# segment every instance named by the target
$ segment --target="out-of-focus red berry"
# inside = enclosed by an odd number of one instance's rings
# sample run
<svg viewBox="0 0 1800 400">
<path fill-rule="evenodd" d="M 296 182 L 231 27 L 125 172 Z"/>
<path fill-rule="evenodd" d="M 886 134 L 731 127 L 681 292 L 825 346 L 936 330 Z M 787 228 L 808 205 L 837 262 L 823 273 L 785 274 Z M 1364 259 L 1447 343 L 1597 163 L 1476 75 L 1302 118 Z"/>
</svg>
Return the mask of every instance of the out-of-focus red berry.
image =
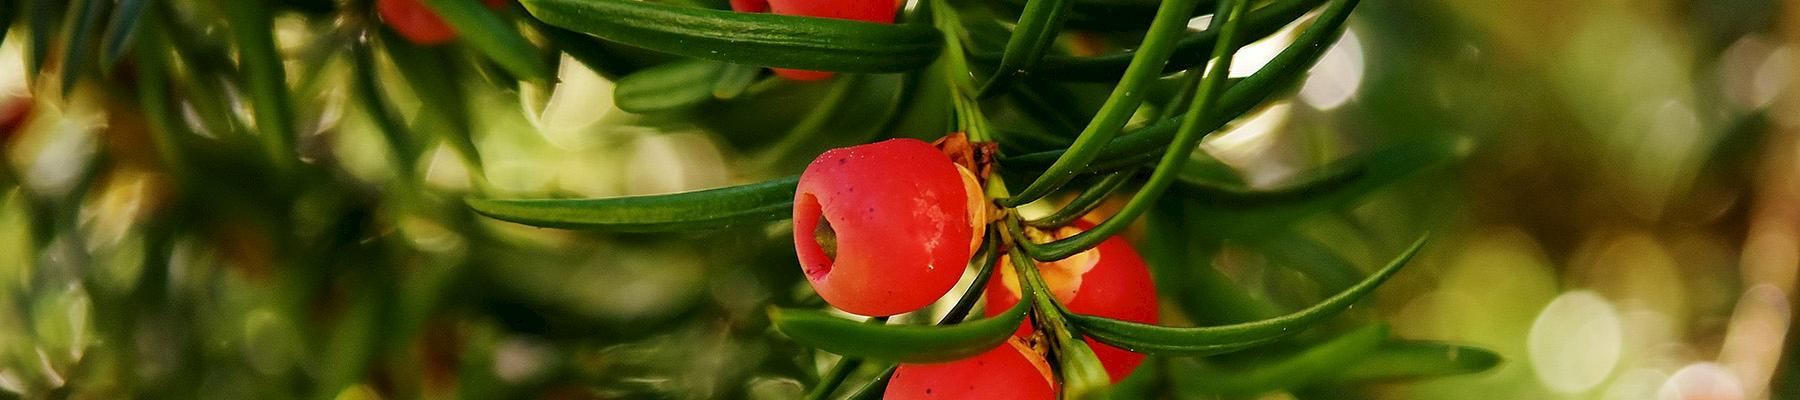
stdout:
<svg viewBox="0 0 1800 400">
<path fill-rule="evenodd" d="M 890 0 L 768 0 L 770 12 L 785 15 L 796 15 L 840 19 L 845 19 L 888 24 L 893 23 L 896 9 L 894 1 Z"/>
<path fill-rule="evenodd" d="M 11 141 L 20 134 L 24 124 L 29 118 L 33 106 L 31 97 L 19 96 L 0 98 L 0 149 L 6 148 Z"/>
<path fill-rule="evenodd" d="M 735 11 L 739 12 L 756 13 L 769 11 L 770 6 L 768 0 L 730 0 L 731 8 Z"/>
<path fill-rule="evenodd" d="M 1122 238 L 1115 236 L 1103 242 L 1095 248 L 1056 262 L 1037 263 L 1039 270 L 1052 294 L 1072 312 L 1142 323 L 1157 323 L 1159 312 L 1154 283 L 1144 262 L 1135 250 Z M 1021 289 L 1016 274 L 1004 255 L 996 264 L 998 279 L 992 279 L 986 289 L 987 299 L 986 314 L 992 316 L 1005 311 L 1018 302 Z M 1086 339 L 1115 384 L 1127 377 L 1145 359 L 1143 355 L 1096 342 L 1091 337 Z M 1066 237 L 1092 227 L 1091 223 L 1083 220 L 1056 233 L 1058 237 Z M 1018 335 L 1028 335 L 1032 330 L 1028 324 L 1019 330 Z"/>
<path fill-rule="evenodd" d="M 807 279 L 824 300 L 845 312 L 869 316 L 886 316 L 918 310 L 943 296 L 963 274 L 986 220 L 980 208 L 971 212 L 971 193 L 964 179 L 971 178 L 934 146 L 915 139 L 897 139 L 831 150 L 819 155 L 801 175 L 793 207 L 795 250 Z"/>
<path fill-rule="evenodd" d="M 730 0 L 733 10 L 741 12 L 771 12 L 777 14 L 853 20 L 887 24 L 893 23 L 896 9 L 896 2 L 892 0 Z M 772 68 L 776 74 L 785 78 L 802 81 L 821 80 L 833 76 L 832 72 Z"/>
<path fill-rule="evenodd" d="M 403 37 L 417 44 L 426 45 L 434 45 L 446 43 L 458 37 L 456 31 L 420 0 L 377 0 L 377 10 L 383 22 Z M 508 0 L 482 0 L 489 8 L 498 9 L 504 7 Z"/>
<path fill-rule="evenodd" d="M 930 364 L 903 364 L 899 366 L 883 394 L 886 400 L 964 399 L 997 400 L 1047 400 L 1056 398 L 1058 387 L 1051 368 L 1045 358 L 1017 337 L 1012 337 L 1004 344 L 978 356 L 948 363 Z"/>
</svg>

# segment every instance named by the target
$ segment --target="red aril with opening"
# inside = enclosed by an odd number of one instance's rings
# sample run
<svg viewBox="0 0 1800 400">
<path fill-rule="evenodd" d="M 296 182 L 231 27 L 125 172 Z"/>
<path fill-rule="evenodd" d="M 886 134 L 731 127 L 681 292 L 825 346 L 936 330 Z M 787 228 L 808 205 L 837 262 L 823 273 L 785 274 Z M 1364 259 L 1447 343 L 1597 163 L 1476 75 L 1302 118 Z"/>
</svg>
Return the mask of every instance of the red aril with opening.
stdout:
<svg viewBox="0 0 1800 400">
<path fill-rule="evenodd" d="M 881 142 L 830 150 L 817 157 L 800 177 L 793 208 L 794 236 L 797 255 L 806 277 L 824 300 L 843 311 L 866 316 L 886 316 L 918 310 L 943 296 L 962 275 L 980 236 L 984 213 L 969 198 L 981 194 L 968 188 L 973 178 L 932 145 L 915 139 L 895 139 Z"/>
</svg>

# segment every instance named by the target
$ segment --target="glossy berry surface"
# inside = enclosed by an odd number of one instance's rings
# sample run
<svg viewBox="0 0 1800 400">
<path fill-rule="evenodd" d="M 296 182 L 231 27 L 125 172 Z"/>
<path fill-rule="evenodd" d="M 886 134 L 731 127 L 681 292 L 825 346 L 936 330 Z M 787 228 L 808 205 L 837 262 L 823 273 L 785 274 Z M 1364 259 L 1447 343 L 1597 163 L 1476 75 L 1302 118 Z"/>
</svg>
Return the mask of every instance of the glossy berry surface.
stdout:
<svg viewBox="0 0 1800 400">
<path fill-rule="evenodd" d="M 888 24 L 894 23 L 896 4 L 893 0 L 731 0 L 732 9 L 739 12 L 771 12 L 776 14 L 852 20 Z M 804 81 L 820 80 L 832 76 L 832 72 L 772 68 L 776 74 L 788 79 Z"/>
<path fill-rule="evenodd" d="M 866 316 L 886 316 L 917 310 L 943 296 L 962 275 L 969 259 L 975 234 L 964 179 L 950 159 L 931 145 L 914 139 L 897 139 L 831 150 L 817 157 L 800 177 L 793 209 L 795 249 L 804 273 L 823 300 L 844 311 Z"/>
<path fill-rule="evenodd" d="M 1122 237 L 1114 236 L 1093 249 L 1055 262 L 1037 263 L 1039 270 L 1052 294 L 1072 312 L 1135 322 L 1155 324 L 1159 314 L 1154 284 L 1146 265 L 1137 252 Z M 1003 312 L 1018 302 L 1020 290 L 1017 277 L 1008 260 L 996 262 L 996 279 L 991 280 L 986 290 L 988 301 L 984 312 L 991 316 Z M 1145 356 L 1100 343 L 1088 338 L 1088 343 L 1114 383 L 1121 381 L 1140 365 Z M 1093 225 L 1085 221 L 1079 221 L 1072 227 L 1066 227 L 1057 233 L 1057 237 L 1067 237 Z M 1020 329 L 1019 335 L 1030 334 L 1028 326 Z"/>
<path fill-rule="evenodd" d="M 458 37 L 456 31 L 420 0 L 377 0 L 377 10 L 383 22 L 401 36 L 417 44 L 426 45 L 434 45 L 446 43 Z M 488 7 L 497 9 L 506 5 L 506 0 L 482 0 Z"/>
<path fill-rule="evenodd" d="M 1047 400 L 1056 398 L 1057 387 L 1052 370 L 1044 357 L 1023 342 L 1020 338 L 1014 337 L 992 350 L 977 356 L 948 363 L 932 364 L 903 364 L 898 367 L 884 394 L 886 400 L 958 399 L 1033 400 Z"/>
</svg>

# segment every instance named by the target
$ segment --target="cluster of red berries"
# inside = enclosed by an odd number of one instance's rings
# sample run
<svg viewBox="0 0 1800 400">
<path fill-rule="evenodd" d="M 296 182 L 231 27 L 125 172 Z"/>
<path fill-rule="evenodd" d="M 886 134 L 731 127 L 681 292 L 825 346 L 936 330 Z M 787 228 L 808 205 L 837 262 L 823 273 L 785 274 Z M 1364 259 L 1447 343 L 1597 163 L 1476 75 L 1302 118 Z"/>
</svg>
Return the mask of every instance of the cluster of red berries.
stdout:
<svg viewBox="0 0 1800 400">
<path fill-rule="evenodd" d="M 805 275 L 822 298 L 843 311 L 864 316 L 887 316 L 919 310 L 943 297 L 962 276 L 986 229 L 988 207 L 975 174 L 929 143 L 911 139 L 897 139 L 827 151 L 812 162 L 801 176 L 794 204 L 794 244 Z M 888 399 L 963 398 L 992 398 L 1053 399 L 1058 387 L 1042 348 L 1031 345 L 1038 336 L 1028 321 L 1006 344 L 972 358 L 937 364 L 908 364 L 900 366 L 885 392 Z M 1154 285 L 1142 258 L 1122 239 L 1113 237 L 1094 249 L 1063 260 L 1036 264 L 1052 294 L 1072 312 L 1144 323 L 1156 323 L 1159 314 Z M 993 316 L 1011 308 L 1021 297 L 1021 285 L 1004 258 L 994 266 L 997 275 L 986 288 L 986 314 Z M 1145 356 L 1088 340 L 1113 382 L 1121 381 L 1140 364 Z M 1092 227 L 1084 221 L 1053 233 L 1062 238 Z"/>
</svg>

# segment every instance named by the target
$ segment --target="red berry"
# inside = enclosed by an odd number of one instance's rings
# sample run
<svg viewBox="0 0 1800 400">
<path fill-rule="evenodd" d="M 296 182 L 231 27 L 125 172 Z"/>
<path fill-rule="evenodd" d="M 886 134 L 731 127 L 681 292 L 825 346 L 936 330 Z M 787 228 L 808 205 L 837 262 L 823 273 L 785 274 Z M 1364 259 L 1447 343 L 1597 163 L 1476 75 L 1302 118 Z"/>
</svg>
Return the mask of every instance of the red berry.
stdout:
<svg viewBox="0 0 1800 400">
<path fill-rule="evenodd" d="M 776 75 L 792 80 L 799 81 L 814 81 L 826 79 L 834 75 L 834 72 L 824 71 L 801 70 L 781 68 L 772 68 Z"/>
<path fill-rule="evenodd" d="M 730 0 L 731 9 L 738 12 L 754 13 L 767 12 L 770 6 L 768 0 Z"/>
<path fill-rule="evenodd" d="M 792 15 L 854 20 L 887 24 L 893 23 L 895 15 L 895 2 L 891 0 L 768 0 L 770 12 L 783 15 Z"/>
<path fill-rule="evenodd" d="M 893 0 L 730 0 L 733 10 L 741 12 L 771 12 L 776 14 L 854 20 L 887 24 L 894 23 L 896 4 Z M 824 79 L 834 75 L 830 72 L 772 68 L 776 74 L 792 80 L 808 81 Z"/>
<path fill-rule="evenodd" d="M 967 189 L 973 178 L 932 145 L 913 139 L 897 139 L 831 150 L 819 155 L 800 177 L 793 210 L 795 248 L 804 273 L 822 298 L 843 311 L 866 316 L 886 316 L 918 310 L 942 297 L 961 277 L 983 230 L 978 227 L 985 222 L 985 207 L 971 208 L 971 196 L 980 196 L 979 190 Z M 835 245 L 821 244 L 821 239 Z"/>
<path fill-rule="evenodd" d="M 1021 341 L 1017 336 L 996 348 L 978 356 L 948 363 L 930 364 L 901 364 L 883 394 L 886 400 L 942 399 L 1044 400 L 1056 398 L 1058 387 L 1050 366 L 1043 356 Z"/>
<path fill-rule="evenodd" d="M 29 117 L 33 106 L 31 97 L 16 96 L 12 97 L 0 98 L 0 149 L 4 149 L 10 141 L 21 133 L 22 128 Z"/>
<path fill-rule="evenodd" d="M 456 31 L 419 0 L 377 0 L 377 10 L 383 21 L 391 28 L 403 37 L 417 44 L 426 45 L 435 45 L 449 42 L 457 37 Z M 482 0 L 489 8 L 498 9 L 504 6 L 507 0 Z"/>
<path fill-rule="evenodd" d="M 890 24 L 894 21 L 896 7 L 900 3 L 888 0 L 730 0 L 732 10 L 740 12 L 773 12 L 777 14 L 853 20 Z"/>
<path fill-rule="evenodd" d="M 1093 249 L 1056 262 L 1037 263 L 1040 272 L 1053 295 L 1072 312 L 1142 323 L 1157 323 L 1159 312 L 1154 284 L 1144 261 L 1125 240 L 1114 236 Z M 986 289 L 987 297 L 986 313 L 991 316 L 1005 311 L 1018 302 L 1020 289 L 1016 275 L 1005 255 L 996 266 L 999 279 L 992 279 Z M 1142 361 L 1145 356 L 1096 342 L 1088 337 L 1088 343 L 1115 383 L 1125 379 Z M 1065 227 L 1056 235 L 1063 238 L 1093 226 L 1086 221 L 1078 221 L 1075 227 Z M 1028 335 L 1031 330 L 1028 325 L 1020 329 L 1018 335 Z"/>
</svg>

